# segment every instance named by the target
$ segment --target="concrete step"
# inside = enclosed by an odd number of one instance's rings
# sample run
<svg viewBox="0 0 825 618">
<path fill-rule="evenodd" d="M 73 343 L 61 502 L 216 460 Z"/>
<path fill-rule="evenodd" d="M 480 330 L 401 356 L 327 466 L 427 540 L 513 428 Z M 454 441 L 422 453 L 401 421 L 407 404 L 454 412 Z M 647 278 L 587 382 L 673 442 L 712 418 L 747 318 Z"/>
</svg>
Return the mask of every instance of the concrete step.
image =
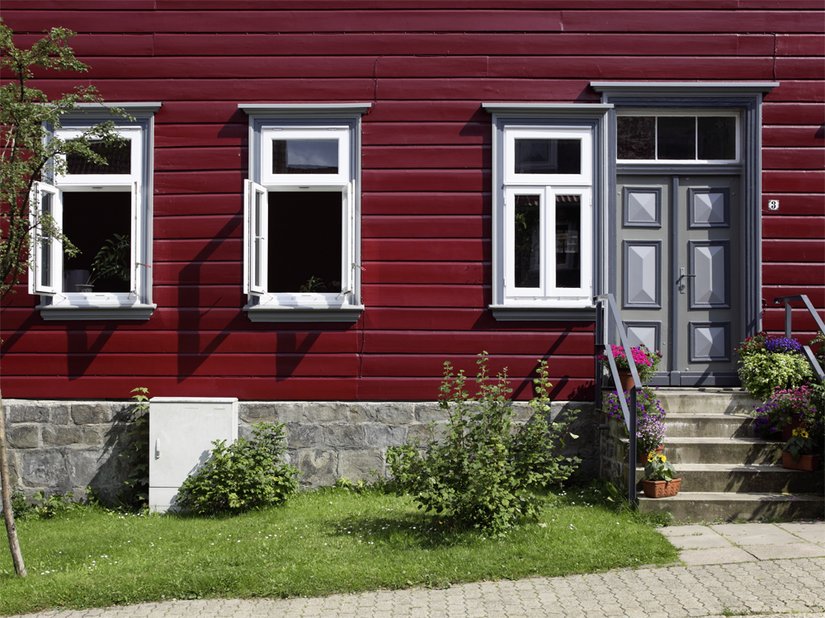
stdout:
<svg viewBox="0 0 825 618">
<path fill-rule="evenodd" d="M 753 521 L 765 520 L 776 521 L 789 521 L 803 519 L 825 519 L 825 502 L 822 495 L 812 494 L 756 493 L 706 492 L 693 492 L 683 491 L 675 496 L 668 498 L 651 499 L 640 495 L 639 510 L 643 512 L 670 512 L 675 522 Z"/>
<path fill-rule="evenodd" d="M 665 418 L 666 432 L 667 438 L 690 437 L 755 437 L 753 418 L 741 413 L 728 414 L 724 413 L 703 413 L 699 414 L 681 413 L 668 413 Z"/>
<path fill-rule="evenodd" d="M 713 464 L 685 464 L 678 465 L 677 471 L 682 480 L 682 486 L 692 492 L 734 492 L 738 493 L 757 492 L 782 493 L 822 493 L 825 479 L 821 471 L 809 472 L 786 469 L 779 465 L 758 464 L 748 465 Z M 644 468 L 640 466 L 637 469 L 637 478 L 641 480 L 644 476 Z"/>
<path fill-rule="evenodd" d="M 784 443 L 780 441 L 772 441 L 755 438 L 693 437 L 666 438 L 664 452 L 668 459 L 677 467 L 681 464 L 770 464 L 780 461 L 782 449 Z M 628 440 L 624 438 L 619 440 L 626 445 Z"/>
<path fill-rule="evenodd" d="M 725 414 L 748 414 L 760 403 L 743 390 L 738 388 L 695 388 L 687 389 L 664 387 L 660 387 L 655 389 L 657 395 L 668 413 L 679 414 L 700 414 L 704 413 Z"/>
</svg>

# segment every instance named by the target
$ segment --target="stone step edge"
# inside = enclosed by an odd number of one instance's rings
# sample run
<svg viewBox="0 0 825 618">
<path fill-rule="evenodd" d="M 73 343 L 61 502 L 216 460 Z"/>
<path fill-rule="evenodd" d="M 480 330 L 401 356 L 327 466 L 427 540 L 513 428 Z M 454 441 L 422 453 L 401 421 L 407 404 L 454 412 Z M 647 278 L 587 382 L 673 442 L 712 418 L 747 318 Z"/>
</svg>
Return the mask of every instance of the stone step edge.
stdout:
<svg viewBox="0 0 825 618">
<path fill-rule="evenodd" d="M 784 468 L 781 464 L 752 464 L 730 463 L 710 463 L 706 464 L 696 463 L 681 463 L 676 466 L 677 472 L 701 472 L 758 473 L 773 472 L 785 474 L 808 474 L 821 473 L 821 471 L 808 472 L 795 469 Z M 637 471 L 643 471 L 645 466 L 637 465 Z"/>
<path fill-rule="evenodd" d="M 699 445 L 706 444 L 711 445 L 730 444 L 747 445 L 769 445 L 780 446 L 786 443 L 782 440 L 769 440 L 761 438 L 743 437 L 725 437 L 721 436 L 717 437 L 678 437 L 666 438 L 664 444 L 666 450 L 668 446 L 679 447 L 677 446 Z M 626 444 L 630 440 L 626 437 L 619 437 L 618 441 Z"/>
<path fill-rule="evenodd" d="M 749 420 L 755 420 L 753 416 L 747 412 L 666 412 L 665 417 L 665 422 L 670 419 L 687 420 L 697 419 L 706 420 L 710 419 L 717 420 L 740 420 L 744 421 Z"/>
<path fill-rule="evenodd" d="M 640 491 L 638 495 L 640 500 L 649 501 L 670 501 L 719 502 L 726 501 L 747 502 L 823 502 L 823 494 L 799 493 L 764 493 L 744 492 L 740 493 L 724 492 L 684 492 L 680 491 L 677 495 L 665 498 L 648 498 Z"/>
</svg>

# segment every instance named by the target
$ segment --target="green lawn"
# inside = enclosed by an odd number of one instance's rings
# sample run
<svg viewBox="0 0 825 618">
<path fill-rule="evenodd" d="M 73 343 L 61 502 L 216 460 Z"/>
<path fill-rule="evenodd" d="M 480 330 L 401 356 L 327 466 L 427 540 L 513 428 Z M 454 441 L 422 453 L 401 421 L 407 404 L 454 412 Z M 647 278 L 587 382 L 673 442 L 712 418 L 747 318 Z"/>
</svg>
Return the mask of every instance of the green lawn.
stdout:
<svg viewBox="0 0 825 618">
<path fill-rule="evenodd" d="M 341 489 L 300 493 L 284 507 L 249 513 L 238 517 L 215 519 L 125 515 L 94 508 L 77 509 L 50 520 L 25 519 L 17 525 L 30 577 L 15 578 L 6 546 L 0 556 L 0 614 L 20 613 L 58 606 L 80 608 L 177 598 L 307 596 L 381 588 L 398 588 L 416 585 L 445 586 L 453 582 L 545 575 L 552 576 L 675 561 L 677 551 L 649 524 L 636 515 L 595 504 L 592 492 L 570 494 L 562 498 L 549 498 L 540 520 L 518 528 L 502 539 L 490 539 L 476 533 L 451 531 L 435 520 L 420 514 L 411 500 L 377 492 L 353 493 Z"/>
</svg>

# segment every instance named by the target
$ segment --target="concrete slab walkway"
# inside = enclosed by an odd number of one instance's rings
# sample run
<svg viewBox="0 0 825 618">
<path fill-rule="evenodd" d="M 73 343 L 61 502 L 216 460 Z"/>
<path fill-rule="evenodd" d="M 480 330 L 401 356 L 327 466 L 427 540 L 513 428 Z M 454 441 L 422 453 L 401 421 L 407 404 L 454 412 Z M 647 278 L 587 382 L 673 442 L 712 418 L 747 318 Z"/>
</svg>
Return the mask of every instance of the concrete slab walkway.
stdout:
<svg viewBox="0 0 825 618">
<path fill-rule="evenodd" d="M 797 618 L 825 617 L 825 522 L 784 524 L 732 524 L 677 526 L 661 530 L 679 549 L 683 564 L 667 567 L 616 570 L 598 574 L 465 584 L 437 590 L 419 588 L 340 595 L 317 598 L 177 601 L 81 611 L 55 610 L 32 615 L 42 618 L 118 618 L 165 617 L 195 618 L 283 616 L 293 618 L 336 617 L 381 618 L 588 617 L 612 616 L 645 618 L 747 616 L 793 616 Z"/>
</svg>

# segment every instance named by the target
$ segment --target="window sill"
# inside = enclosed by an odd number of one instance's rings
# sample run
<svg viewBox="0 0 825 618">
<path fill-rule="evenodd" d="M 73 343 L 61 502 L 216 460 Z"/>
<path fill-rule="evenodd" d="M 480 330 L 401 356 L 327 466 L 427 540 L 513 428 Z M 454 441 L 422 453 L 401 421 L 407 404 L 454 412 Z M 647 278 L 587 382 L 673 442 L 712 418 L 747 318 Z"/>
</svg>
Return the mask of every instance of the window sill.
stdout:
<svg viewBox="0 0 825 618">
<path fill-rule="evenodd" d="M 547 307 L 504 305 L 490 305 L 490 309 L 494 317 L 498 321 L 596 321 L 596 308 L 591 306 L 583 307 Z"/>
<path fill-rule="evenodd" d="M 144 321 L 150 318 L 157 306 L 156 304 L 136 304 L 129 305 L 70 305 L 66 304 L 56 305 L 38 305 L 37 307 L 43 320 L 49 321 Z"/>
<path fill-rule="evenodd" d="M 356 323 L 364 310 L 364 305 L 355 305 L 336 307 L 306 307 L 284 306 L 252 305 L 246 305 L 244 308 L 251 322 L 325 322 Z"/>
</svg>

